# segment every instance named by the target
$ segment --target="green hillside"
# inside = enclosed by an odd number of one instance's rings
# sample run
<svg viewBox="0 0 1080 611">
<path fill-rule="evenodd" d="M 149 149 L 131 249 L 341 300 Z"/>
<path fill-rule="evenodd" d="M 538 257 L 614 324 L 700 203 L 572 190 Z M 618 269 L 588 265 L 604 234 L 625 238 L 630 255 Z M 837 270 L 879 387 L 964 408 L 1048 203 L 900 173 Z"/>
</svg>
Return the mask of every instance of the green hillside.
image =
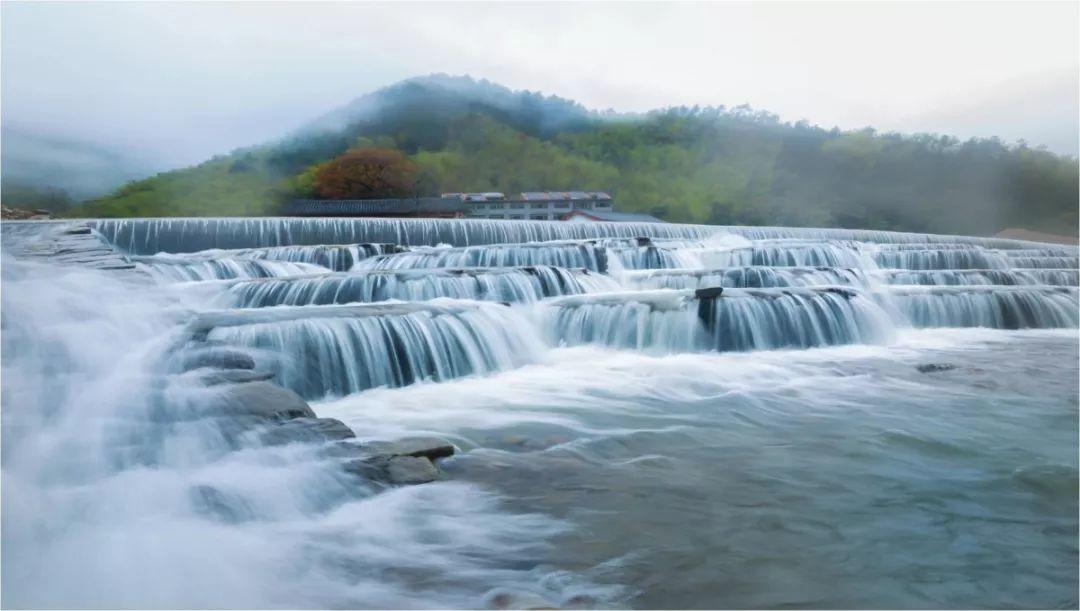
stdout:
<svg viewBox="0 0 1080 611">
<path fill-rule="evenodd" d="M 277 213 L 285 202 L 305 192 L 304 171 L 360 145 L 397 148 L 421 169 L 423 194 L 451 191 L 503 191 L 577 189 L 612 191 L 619 210 L 651 213 L 668 221 L 853 227 L 989 235 L 1009 226 L 1076 235 L 1079 170 L 1076 159 L 993 139 L 961 141 L 946 136 L 883 134 L 868 130 L 842 132 L 799 123 L 783 123 L 774 115 L 746 108 L 671 108 L 639 116 L 600 115 L 564 99 L 517 92 L 471 79 L 436 76 L 410 80 L 370 95 L 320 119 L 283 141 L 216 157 L 200 165 L 130 183 L 109 196 L 80 205 L 72 214 L 91 216 L 137 216 L 264 215 Z"/>
</svg>

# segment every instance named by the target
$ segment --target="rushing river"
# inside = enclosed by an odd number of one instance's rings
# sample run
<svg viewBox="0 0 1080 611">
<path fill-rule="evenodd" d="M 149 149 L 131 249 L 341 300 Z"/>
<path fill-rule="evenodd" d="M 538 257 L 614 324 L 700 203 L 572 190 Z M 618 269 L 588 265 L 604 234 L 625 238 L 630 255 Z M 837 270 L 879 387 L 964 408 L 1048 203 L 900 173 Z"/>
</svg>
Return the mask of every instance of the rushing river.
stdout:
<svg viewBox="0 0 1080 611">
<path fill-rule="evenodd" d="M 330 219 L 147 219 L 91 222 L 99 249 L 121 252 L 132 265 L 90 265 L 76 252 L 40 253 L 67 225 L 54 223 L 3 224 L 2 602 L 5 607 L 495 607 L 776 608 L 1076 607 L 1078 583 L 1078 249 L 1006 240 L 865 231 L 602 223 Z M 448 439 L 458 447 L 435 483 L 386 488 L 347 474 L 322 442 L 273 443 L 235 431 L 240 417 L 213 410 L 222 387 L 208 383 L 204 368 L 181 373 L 194 344 L 240 351 L 306 400 L 319 416 L 341 419 L 364 442 L 428 435 Z"/>
</svg>

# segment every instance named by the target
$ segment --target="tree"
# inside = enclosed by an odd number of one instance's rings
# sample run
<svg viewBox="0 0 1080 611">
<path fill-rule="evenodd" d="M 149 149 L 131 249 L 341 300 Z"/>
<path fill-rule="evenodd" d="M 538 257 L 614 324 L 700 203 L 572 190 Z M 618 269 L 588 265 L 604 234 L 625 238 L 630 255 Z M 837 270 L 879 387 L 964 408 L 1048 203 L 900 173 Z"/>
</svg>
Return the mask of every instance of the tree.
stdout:
<svg viewBox="0 0 1080 611">
<path fill-rule="evenodd" d="M 366 199 L 407 197 L 415 194 L 418 177 L 417 167 L 397 150 L 382 148 L 353 148 L 338 157 L 319 166 L 314 177 L 314 192 L 321 197 L 331 199 Z"/>
</svg>

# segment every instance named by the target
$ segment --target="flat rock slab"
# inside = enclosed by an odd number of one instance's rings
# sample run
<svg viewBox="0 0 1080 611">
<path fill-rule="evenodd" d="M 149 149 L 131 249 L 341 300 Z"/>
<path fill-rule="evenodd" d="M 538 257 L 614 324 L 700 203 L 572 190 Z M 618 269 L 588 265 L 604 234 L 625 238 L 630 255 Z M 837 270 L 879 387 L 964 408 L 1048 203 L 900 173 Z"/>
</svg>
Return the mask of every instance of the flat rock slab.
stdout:
<svg viewBox="0 0 1080 611">
<path fill-rule="evenodd" d="M 227 370 L 213 371 L 199 377 L 199 381 L 206 386 L 212 386 L 230 383 L 242 383 L 271 380 L 275 375 L 273 372 L 257 370 L 241 369 L 229 369 Z"/>
<path fill-rule="evenodd" d="M 921 364 L 916 366 L 917 370 L 922 373 L 931 373 L 942 372 L 956 369 L 956 365 L 944 363 L 930 363 L 926 364 Z"/>
<path fill-rule="evenodd" d="M 343 466 L 347 472 L 362 476 L 366 479 L 393 485 L 414 485 L 432 482 L 439 478 L 439 472 L 436 466 L 427 458 L 407 456 L 375 456 L 345 462 Z"/>
<path fill-rule="evenodd" d="M 274 384 L 262 381 L 229 385 L 218 399 L 222 410 L 228 414 L 242 416 L 246 415 L 279 421 L 297 418 L 318 418 L 314 412 L 304 399 L 295 393 Z"/>
<path fill-rule="evenodd" d="M 355 434 L 349 427 L 339 420 L 331 418 L 316 418 L 302 417 L 281 422 L 269 428 L 262 433 L 261 439 L 265 445 L 282 445 L 288 443 L 338 441 L 355 438 Z"/>
<path fill-rule="evenodd" d="M 455 452 L 454 445 L 444 440 L 431 437 L 417 437 L 388 442 L 373 442 L 366 444 L 365 449 L 373 454 L 391 456 L 423 457 L 432 460 L 452 456 Z"/>
<path fill-rule="evenodd" d="M 208 367 L 220 369 L 229 369 L 252 370 L 256 367 L 254 359 L 246 353 L 233 349 L 214 347 L 190 351 L 183 355 L 181 362 L 181 368 L 185 371 Z"/>
</svg>

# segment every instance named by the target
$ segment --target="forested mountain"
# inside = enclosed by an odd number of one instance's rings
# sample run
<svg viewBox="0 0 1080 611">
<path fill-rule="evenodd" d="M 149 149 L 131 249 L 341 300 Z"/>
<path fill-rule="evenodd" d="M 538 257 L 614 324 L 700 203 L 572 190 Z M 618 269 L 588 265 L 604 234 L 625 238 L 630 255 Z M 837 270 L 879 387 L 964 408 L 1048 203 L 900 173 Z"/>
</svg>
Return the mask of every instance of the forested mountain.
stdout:
<svg viewBox="0 0 1080 611">
<path fill-rule="evenodd" d="M 29 129 L 4 125 L 0 135 L 3 146 L 0 155 L 0 174 L 3 178 L 0 199 L 5 205 L 23 208 L 44 208 L 57 212 L 65 211 L 76 201 L 104 195 L 132 179 L 150 174 L 146 164 L 111 149 L 86 142 L 45 134 Z"/>
<path fill-rule="evenodd" d="M 291 198 L 310 193 L 313 172 L 351 149 L 397 149 L 418 172 L 416 189 L 424 195 L 448 191 L 605 190 L 613 193 L 619 210 L 648 212 L 670 221 L 718 223 L 856 227 L 987 235 L 1011 226 L 1064 234 L 1077 234 L 1078 160 L 1022 145 L 1008 145 L 996 139 L 959 140 L 947 136 L 880 134 L 868 129 L 849 132 L 781 121 L 774 115 L 745 107 L 669 108 L 638 116 L 594 113 L 568 100 L 510 89 L 465 77 L 433 76 L 409 80 L 363 97 L 281 141 L 216 157 L 198 166 L 130 183 L 112 194 L 77 208 L 78 214 L 100 216 L 262 215 L 275 213 Z"/>
</svg>

